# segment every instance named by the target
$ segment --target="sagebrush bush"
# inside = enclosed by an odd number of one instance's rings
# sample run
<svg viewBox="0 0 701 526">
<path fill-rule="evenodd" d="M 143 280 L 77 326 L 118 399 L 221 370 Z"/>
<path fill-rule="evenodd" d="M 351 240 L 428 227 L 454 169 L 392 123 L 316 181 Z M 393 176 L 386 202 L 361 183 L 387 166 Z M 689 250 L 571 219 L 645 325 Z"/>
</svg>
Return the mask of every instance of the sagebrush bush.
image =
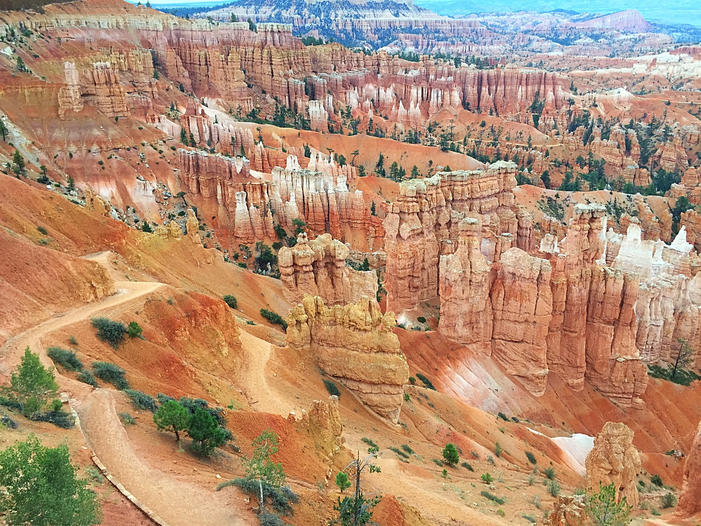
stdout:
<svg viewBox="0 0 701 526">
<path fill-rule="evenodd" d="M 125 389 L 124 392 L 128 395 L 132 402 L 135 408 L 155 412 L 157 408 L 156 403 L 153 397 L 142 392 L 135 390 L 129 389 Z"/>
<path fill-rule="evenodd" d="M 97 334 L 98 338 L 110 344 L 113 348 L 117 349 L 124 339 L 127 329 L 123 323 L 113 321 L 103 317 L 98 317 L 91 320 L 93 327 L 97 329 Z"/>
<path fill-rule="evenodd" d="M 32 416 L 31 420 L 38 421 L 49 422 L 59 427 L 66 429 L 72 428 L 75 424 L 75 417 L 70 413 L 59 410 L 52 410 L 42 413 L 37 413 Z"/>
<path fill-rule="evenodd" d="M 480 493 L 481 495 L 489 500 L 497 503 L 501 505 L 505 503 L 505 499 L 504 499 L 493 494 L 483 489 Z"/>
<path fill-rule="evenodd" d="M 663 487 L 663 482 L 659 474 L 653 474 L 650 479 L 650 482 L 655 485 L 659 487 Z"/>
<path fill-rule="evenodd" d="M 48 356 L 56 363 L 62 366 L 64 369 L 72 371 L 78 371 L 83 368 L 83 364 L 76 356 L 75 352 L 57 347 L 50 347 L 47 351 Z"/>
<path fill-rule="evenodd" d="M 543 472 L 548 479 L 553 480 L 554 480 L 556 475 L 553 467 L 548 467 L 544 469 L 543 468 Z"/>
<path fill-rule="evenodd" d="M 673 493 L 669 492 L 662 496 L 661 501 L 661 505 L 663 509 L 670 508 L 676 506 L 677 501 L 676 497 Z"/>
<path fill-rule="evenodd" d="M 465 461 L 461 463 L 461 466 L 468 470 L 472 472 L 474 472 L 474 469 L 470 463 L 469 465 L 469 463 Z"/>
<path fill-rule="evenodd" d="M 124 377 L 125 373 L 125 370 L 115 364 L 107 362 L 94 362 L 92 365 L 95 376 L 105 381 L 113 384 L 117 389 L 121 390 L 128 389 L 129 385 L 127 381 Z"/>
<path fill-rule="evenodd" d="M 547 487 L 548 491 L 551 496 L 556 497 L 560 494 L 560 490 L 561 490 L 559 483 L 555 480 L 550 480 L 548 483 Z"/>
<path fill-rule="evenodd" d="M 96 388 L 99 386 L 93 374 L 88 370 L 82 370 L 77 376 L 77 380 L 90 385 Z"/>
<path fill-rule="evenodd" d="M 264 481 L 260 481 L 265 499 L 277 513 L 284 515 L 290 515 L 293 511 L 291 504 L 298 502 L 299 498 L 288 486 L 274 486 Z M 248 494 L 258 498 L 260 490 L 259 482 L 257 479 L 243 478 L 237 478 L 230 483 L 237 486 L 243 491 Z"/>
</svg>

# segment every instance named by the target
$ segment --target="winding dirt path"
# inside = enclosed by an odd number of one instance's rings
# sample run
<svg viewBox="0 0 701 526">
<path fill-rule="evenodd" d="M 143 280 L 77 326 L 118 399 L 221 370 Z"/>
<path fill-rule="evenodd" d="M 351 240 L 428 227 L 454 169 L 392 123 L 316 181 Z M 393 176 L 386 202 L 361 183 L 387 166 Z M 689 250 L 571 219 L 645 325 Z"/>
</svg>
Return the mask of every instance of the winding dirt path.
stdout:
<svg viewBox="0 0 701 526">
<path fill-rule="evenodd" d="M 230 492 L 218 492 L 176 478 L 139 458 L 132 447 L 126 432 L 117 415 L 113 391 L 105 389 L 97 389 L 76 407 L 79 416 L 82 429 L 90 447 L 115 478 L 144 505 L 155 512 L 170 526 L 215 525 L 219 526 L 230 525 L 234 526 L 247 524 L 237 516 L 236 509 L 229 497 Z"/>
<path fill-rule="evenodd" d="M 228 492 L 216 492 L 176 478 L 152 465 L 136 454 L 115 409 L 114 391 L 107 389 L 99 389 L 92 391 L 87 385 L 57 374 L 57 380 L 61 389 L 72 393 L 71 405 L 78 413 L 83 434 L 88 444 L 102 463 L 127 490 L 171 526 L 209 526 L 236 526 L 246 524 L 237 514 L 236 507 L 227 496 Z M 164 284 L 156 282 L 115 281 L 116 294 L 93 303 L 83 305 L 36 325 L 9 339 L 0 349 L 0 372 L 7 377 L 20 361 L 26 347 L 37 353 L 45 365 L 53 365 L 42 347 L 41 339 L 49 333 L 90 318 L 107 309 L 112 316 L 132 302 L 155 291 Z M 110 252 L 103 252 L 85 257 L 103 265 L 111 274 Z"/>
</svg>

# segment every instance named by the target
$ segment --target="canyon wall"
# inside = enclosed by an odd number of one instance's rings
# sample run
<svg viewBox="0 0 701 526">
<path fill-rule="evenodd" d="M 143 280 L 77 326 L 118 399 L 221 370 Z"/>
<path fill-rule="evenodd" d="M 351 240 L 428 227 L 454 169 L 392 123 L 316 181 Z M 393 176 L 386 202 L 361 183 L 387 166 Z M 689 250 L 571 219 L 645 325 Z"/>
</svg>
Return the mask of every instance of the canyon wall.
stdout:
<svg viewBox="0 0 701 526">
<path fill-rule="evenodd" d="M 677 511 L 683 515 L 690 516 L 695 514 L 701 511 L 701 422 L 699 422 L 698 428 L 690 450 L 686 456 L 684 471 L 684 480 L 678 504 Z"/>
<path fill-rule="evenodd" d="M 309 348 L 315 357 L 320 368 L 330 377 L 337 380 L 346 387 L 364 404 L 374 412 L 392 422 L 397 424 L 403 401 L 403 386 L 408 382 L 409 370 L 397 337 L 392 331 L 396 323 L 394 316 L 390 311 L 383 315 L 374 299 L 362 298 L 359 302 L 327 307 L 322 298 L 306 296 L 303 301 L 291 310 L 287 318 L 287 343 L 294 348 Z"/>
<path fill-rule="evenodd" d="M 487 254 L 487 259 L 492 259 L 497 248 L 497 234 L 518 235 L 518 221 L 512 208 L 514 201 L 512 189 L 515 185 L 516 164 L 500 161 L 483 170 L 441 172 L 430 178 L 401 182 L 399 199 L 391 204 L 384 222 L 385 236 L 385 250 L 387 254 L 387 308 L 397 311 L 413 308 L 423 301 L 435 299 L 439 292 L 438 269 L 440 255 L 453 253 L 457 245 L 460 221 L 469 213 L 481 214 L 483 228 L 488 234 L 483 241 Z"/>
<path fill-rule="evenodd" d="M 517 377 L 535 396 L 544 394 L 549 373 L 557 373 L 572 389 L 581 390 L 586 380 L 620 406 L 639 406 L 648 381 L 646 363 L 663 364 L 673 359 L 685 339 L 694 350 L 701 348 L 701 278 L 697 277 L 698 257 L 686 239 L 684 226 L 670 246 L 660 241 L 642 240 L 638 219 L 630 218 L 625 236 L 606 229 L 606 209 L 600 205 L 575 205 L 563 237 L 542 233 L 538 248 L 531 215 L 514 205 L 509 163 L 500 163 L 482 171 L 442 173 L 432 178 L 401 183 L 399 199 L 391 205 L 385 220 L 387 263 L 387 306 L 398 311 L 415 309 L 424 301 L 440 301 L 439 330 L 449 338 L 491 355 L 508 373 Z"/>
</svg>

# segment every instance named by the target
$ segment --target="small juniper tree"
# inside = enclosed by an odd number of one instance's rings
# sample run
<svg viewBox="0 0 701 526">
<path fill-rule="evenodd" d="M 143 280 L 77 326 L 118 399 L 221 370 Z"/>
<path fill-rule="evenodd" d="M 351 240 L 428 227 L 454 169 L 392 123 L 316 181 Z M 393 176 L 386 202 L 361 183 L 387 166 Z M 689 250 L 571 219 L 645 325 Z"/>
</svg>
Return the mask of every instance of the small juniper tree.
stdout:
<svg viewBox="0 0 701 526">
<path fill-rule="evenodd" d="M 444 459 L 448 464 L 452 466 L 456 465 L 459 461 L 459 454 L 455 445 L 451 443 L 447 443 L 442 451 L 442 455 Z"/>
<path fill-rule="evenodd" d="M 342 493 L 351 486 L 351 483 L 348 476 L 343 470 L 337 473 L 335 481 L 341 492 Z"/>
<path fill-rule="evenodd" d="M 192 417 L 190 411 L 175 400 L 168 400 L 160 406 L 153 417 L 154 422 L 159 430 L 173 430 L 176 440 L 180 444 L 180 431 L 188 430 Z"/>
<path fill-rule="evenodd" d="M 191 418 L 187 432 L 189 436 L 193 439 L 192 447 L 195 452 L 204 456 L 209 456 L 215 448 L 224 444 L 232 437 L 227 430 L 220 426 L 214 415 L 208 410 L 201 408 L 197 408 Z"/>
</svg>

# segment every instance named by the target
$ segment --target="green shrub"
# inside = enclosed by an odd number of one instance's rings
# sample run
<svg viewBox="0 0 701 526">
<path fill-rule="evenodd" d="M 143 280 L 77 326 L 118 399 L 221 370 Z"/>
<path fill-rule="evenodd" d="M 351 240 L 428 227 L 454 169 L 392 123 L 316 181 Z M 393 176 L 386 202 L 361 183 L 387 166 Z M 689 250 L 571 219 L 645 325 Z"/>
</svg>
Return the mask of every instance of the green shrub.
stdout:
<svg viewBox="0 0 701 526">
<path fill-rule="evenodd" d="M 472 472 L 474 472 L 474 467 L 473 469 L 472 465 L 465 461 L 464 460 L 461 464 L 461 466 Z"/>
<path fill-rule="evenodd" d="M 118 414 L 118 415 L 121 421 L 124 425 L 134 425 L 136 422 L 132 415 L 127 412 L 122 412 Z"/>
<path fill-rule="evenodd" d="M 661 505 L 663 509 L 671 508 L 672 507 L 676 506 L 677 501 L 676 497 L 673 493 L 669 492 L 662 496 L 661 501 Z"/>
<path fill-rule="evenodd" d="M 41 226 L 37 226 L 37 231 L 46 236 L 47 234 L 48 236 L 48 232 L 45 227 Z"/>
<path fill-rule="evenodd" d="M 323 379 L 323 382 L 329 394 L 335 396 L 340 397 L 341 394 L 336 384 L 331 380 L 327 379 Z"/>
<path fill-rule="evenodd" d="M 526 514 L 522 514 L 521 517 L 534 524 L 537 523 L 537 519 L 534 517 L 530 515 Z"/>
<path fill-rule="evenodd" d="M 400 458 L 409 460 L 407 459 L 411 458 L 403 451 L 398 448 L 393 446 L 389 446 L 388 450 L 389 449 L 399 456 Z"/>
<path fill-rule="evenodd" d="M 77 340 L 72 334 L 69 338 L 69 343 L 72 345 L 77 346 L 79 345 Z"/>
<path fill-rule="evenodd" d="M 508 422 L 509 420 L 507 416 L 503 413 L 499 411 L 497 417 L 503 420 Z"/>
<path fill-rule="evenodd" d="M 97 330 L 97 334 L 98 338 L 110 344 L 113 348 L 117 349 L 124 339 L 127 329 L 123 323 L 112 321 L 103 317 L 98 317 L 91 320 L 92 324 Z"/>
<path fill-rule="evenodd" d="M 83 368 L 83 364 L 76 356 L 75 352 L 57 347 L 49 347 L 46 354 L 56 363 L 62 366 L 64 369 L 72 371 L 78 371 Z"/>
<path fill-rule="evenodd" d="M 499 443 L 500 442 L 496 442 L 495 447 L 495 453 L 497 457 L 501 457 L 503 450 Z"/>
<path fill-rule="evenodd" d="M 155 412 L 157 408 L 154 398 L 142 392 L 135 390 L 129 389 L 125 389 L 124 392 L 128 395 L 132 402 L 135 408 Z"/>
<path fill-rule="evenodd" d="M 277 324 L 282 326 L 283 330 L 287 330 L 287 324 L 283 318 L 278 314 L 272 311 L 265 309 L 261 308 L 260 311 L 261 316 L 268 320 L 271 324 Z"/>
<path fill-rule="evenodd" d="M 409 382 L 411 385 L 415 385 L 416 383 L 416 378 L 414 376 L 410 376 L 409 378 Z"/>
<path fill-rule="evenodd" d="M 432 390 L 436 390 L 434 386 L 430 380 L 424 375 L 421 373 L 416 373 L 416 377 L 423 383 L 425 387 Z"/>
<path fill-rule="evenodd" d="M 497 515 L 501 516 L 499 517 L 504 517 L 505 515 L 505 513 L 503 509 L 500 508 L 496 510 Z"/>
<path fill-rule="evenodd" d="M 655 485 L 659 487 L 663 487 L 663 482 L 659 474 L 653 474 L 650 479 L 650 482 Z"/>
<path fill-rule="evenodd" d="M 100 379 L 113 384 L 117 389 L 121 390 L 128 389 L 129 385 L 127 381 L 124 377 L 125 371 L 120 367 L 112 363 L 106 362 L 94 362 L 92 365 L 95 376 Z"/>
<path fill-rule="evenodd" d="M 298 502 L 299 498 L 288 486 L 275 486 L 267 482 L 262 480 L 261 483 L 264 495 L 266 500 L 276 512 L 285 515 L 290 515 L 293 511 L 291 504 Z M 246 493 L 258 499 L 260 490 L 259 480 L 250 478 L 238 478 L 228 483 L 224 483 L 219 485 L 218 489 L 232 484 L 237 486 Z"/>
<path fill-rule="evenodd" d="M 71 429 L 75 424 L 75 419 L 72 414 L 61 410 L 53 410 L 42 413 L 36 413 L 30 418 L 35 421 L 39 421 L 48 422 L 64 429 Z"/>
<path fill-rule="evenodd" d="M 127 331 L 130 338 L 138 338 L 143 339 L 142 333 L 143 331 L 140 325 L 135 321 L 131 321 L 128 326 Z"/>
<path fill-rule="evenodd" d="M 31 417 L 42 412 L 52 400 L 56 398 L 58 387 L 56 383 L 53 368 L 47 369 L 41 363 L 38 355 L 31 352 L 29 347 L 26 347 L 25 352 L 16 370 L 11 373 L 10 386 L 2 386 L 2 395 L 11 405 L 20 409 L 24 417 Z"/>
<path fill-rule="evenodd" d="M 406 444 L 402 444 L 404 445 L 401 445 L 402 450 L 409 454 L 414 454 L 414 450 L 408 445 Z"/>
<path fill-rule="evenodd" d="M 481 476 L 481 478 L 484 483 L 489 485 L 490 484 L 493 482 L 493 478 L 490 473 L 486 472 L 488 473 L 483 473 Z"/>
<path fill-rule="evenodd" d="M 93 374 L 88 370 L 82 370 L 77 376 L 77 380 L 90 385 L 96 388 L 99 386 Z"/>
<path fill-rule="evenodd" d="M 528 460 L 531 464 L 536 464 L 537 462 L 537 461 L 533 453 L 529 451 L 526 451 L 525 454 Z"/>
<path fill-rule="evenodd" d="M 505 499 L 497 496 L 485 490 L 480 491 L 480 495 L 488 499 L 489 500 L 501 505 L 505 504 Z"/>
<path fill-rule="evenodd" d="M 551 496 L 556 497 L 560 494 L 560 490 L 561 490 L 559 483 L 555 480 L 551 480 L 548 482 L 547 489 L 548 491 Z"/>
<path fill-rule="evenodd" d="M 442 455 L 445 462 L 452 466 L 456 465 L 459 461 L 459 454 L 455 445 L 449 442 L 442 450 Z"/>
<path fill-rule="evenodd" d="M 223 295 L 223 300 L 229 307 L 233 309 L 237 309 L 237 299 L 235 296 L 231 295 L 225 295 L 224 297 Z"/>
<path fill-rule="evenodd" d="M 543 468 L 543 472 L 548 479 L 553 480 L 554 480 L 556 476 L 555 471 L 553 467 L 548 467 L 544 469 Z"/>
<path fill-rule="evenodd" d="M 426 318 L 422 316 L 418 316 L 420 317 L 417 317 L 417 321 L 420 323 L 426 323 Z"/>
</svg>

